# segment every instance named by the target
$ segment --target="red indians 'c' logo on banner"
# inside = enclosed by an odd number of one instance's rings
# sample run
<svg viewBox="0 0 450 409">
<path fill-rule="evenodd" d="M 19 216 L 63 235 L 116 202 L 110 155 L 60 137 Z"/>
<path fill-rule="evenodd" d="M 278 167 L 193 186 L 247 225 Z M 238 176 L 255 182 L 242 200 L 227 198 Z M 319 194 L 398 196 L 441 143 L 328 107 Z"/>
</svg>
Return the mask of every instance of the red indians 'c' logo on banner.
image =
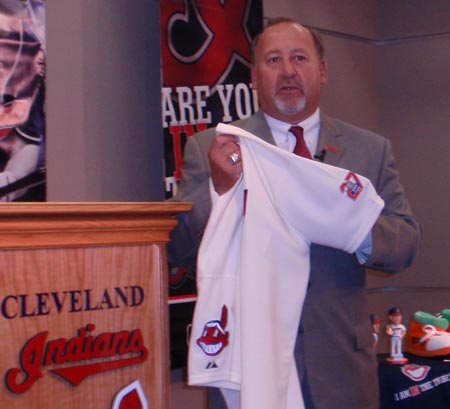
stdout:
<svg viewBox="0 0 450 409">
<path fill-rule="evenodd" d="M 162 56 L 164 71 L 164 82 L 166 86 L 192 86 L 202 84 L 212 87 L 221 82 L 233 65 L 236 59 L 249 66 L 250 54 L 250 37 L 245 27 L 245 22 L 249 7 L 250 1 L 242 0 L 172 0 L 168 2 L 163 2 L 161 9 L 162 45 Z"/>
<path fill-rule="evenodd" d="M 10 391 L 17 394 L 27 392 L 39 378 L 43 377 L 42 367 L 53 365 L 51 372 L 61 377 L 74 386 L 78 386 L 86 377 L 96 374 L 141 363 L 147 360 L 148 351 L 145 346 L 141 330 L 123 331 L 112 333 L 105 332 L 94 336 L 88 333 L 95 330 L 95 325 L 89 324 L 79 330 L 77 336 L 69 339 L 63 338 L 47 341 L 49 331 L 39 333 L 27 341 L 20 352 L 20 368 L 10 368 L 5 377 L 5 384 Z"/>
</svg>

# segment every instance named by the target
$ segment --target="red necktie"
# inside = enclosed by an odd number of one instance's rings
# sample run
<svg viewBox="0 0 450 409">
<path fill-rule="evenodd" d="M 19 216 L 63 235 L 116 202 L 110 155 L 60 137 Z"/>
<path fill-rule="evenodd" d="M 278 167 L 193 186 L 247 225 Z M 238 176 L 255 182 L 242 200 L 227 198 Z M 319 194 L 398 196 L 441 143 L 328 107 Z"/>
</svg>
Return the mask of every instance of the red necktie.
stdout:
<svg viewBox="0 0 450 409">
<path fill-rule="evenodd" d="M 312 159 L 311 153 L 306 145 L 303 135 L 303 128 L 299 126 L 292 126 L 289 130 L 295 137 L 297 141 L 295 146 L 294 149 L 293 153 L 299 156 L 301 156 L 308 159 Z"/>
</svg>

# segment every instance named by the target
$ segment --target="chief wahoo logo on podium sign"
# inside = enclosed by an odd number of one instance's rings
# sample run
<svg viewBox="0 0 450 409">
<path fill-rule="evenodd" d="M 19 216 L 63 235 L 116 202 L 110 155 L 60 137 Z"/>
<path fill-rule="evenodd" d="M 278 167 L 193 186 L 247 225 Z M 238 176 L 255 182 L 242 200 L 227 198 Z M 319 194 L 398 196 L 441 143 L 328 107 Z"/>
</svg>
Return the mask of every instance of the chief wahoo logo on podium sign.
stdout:
<svg viewBox="0 0 450 409">
<path fill-rule="evenodd" d="M 148 403 L 141 385 L 139 381 L 134 381 L 119 391 L 115 396 L 111 409 L 148 409 Z"/>
</svg>

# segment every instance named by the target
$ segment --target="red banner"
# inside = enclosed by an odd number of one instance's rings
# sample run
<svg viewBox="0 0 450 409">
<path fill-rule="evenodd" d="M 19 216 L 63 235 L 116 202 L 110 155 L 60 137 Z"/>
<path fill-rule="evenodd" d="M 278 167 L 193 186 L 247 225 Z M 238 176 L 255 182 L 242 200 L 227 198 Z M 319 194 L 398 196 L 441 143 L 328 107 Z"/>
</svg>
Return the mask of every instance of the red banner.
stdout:
<svg viewBox="0 0 450 409">
<path fill-rule="evenodd" d="M 164 130 L 166 171 L 166 193 L 168 198 L 176 193 L 176 183 L 181 177 L 182 151 L 186 139 L 196 132 L 215 125 L 219 122 L 230 122 L 234 120 L 248 117 L 254 113 L 257 108 L 256 94 L 252 89 L 250 81 L 251 41 L 262 26 L 262 0 L 162 0 L 161 5 L 161 25 L 163 81 L 162 98 L 162 121 Z"/>
</svg>

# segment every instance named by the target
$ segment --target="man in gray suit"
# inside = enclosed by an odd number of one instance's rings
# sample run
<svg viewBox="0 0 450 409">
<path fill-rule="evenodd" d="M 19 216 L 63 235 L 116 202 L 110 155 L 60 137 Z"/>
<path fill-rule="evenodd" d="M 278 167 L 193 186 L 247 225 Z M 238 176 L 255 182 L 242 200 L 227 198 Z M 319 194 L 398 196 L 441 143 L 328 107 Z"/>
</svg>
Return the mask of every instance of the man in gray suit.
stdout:
<svg viewBox="0 0 450 409">
<path fill-rule="evenodd" d="M 370 234 L 357 252 L 351 255 L 335 249 L 312 244 L 310 281 L 303 311 L 296 344 L 295 355 L 306 408 L 325 409 L 377 409 L 379 405 L 376 359 L 374 355 L 372 330 L 365 292 L 365 268 L 392 272 L 403 270 L 411 264 L 420 238 L 420 229 L 413 216 L 400 182 L 390 143 L 385 138 L 324 115 L 319 109 L 321 88 L 327 81 L 327 66 L 321 41 L 313 32 L 289 19 L 272 20 L 255 41 L 252 71 L 252 85 L 257 91 L 261 110 L 251 117 L 234 124 L 283 149 L 293 151 L 297 139 L 289 130 L 292 124 L 303 127 L 306 144 L 313 157 L 326 163 L 348 169 L 369 178 L 385 203 L 385 207 Z M 195 263 L 196 254 L 215 195 L 220 195 L 228 191 L 238 179 L 242 169 L 239 146 L 234 138 L 227 135 L 215 136 L 214 130 L 208 130 L 189 138 L 185 148 L 183 162 L 183 178 L 174 201 L 193 201 L 192 211 L 179 217 L 180 224 L 172 233 L 172 240 L 168 247 L 169 262 L 175 266 Z M 223 408 L 219 394 L 213 392 L 210 407 Z M 293 198 L 303 202 L 309 198 Z"/>
</svg>

